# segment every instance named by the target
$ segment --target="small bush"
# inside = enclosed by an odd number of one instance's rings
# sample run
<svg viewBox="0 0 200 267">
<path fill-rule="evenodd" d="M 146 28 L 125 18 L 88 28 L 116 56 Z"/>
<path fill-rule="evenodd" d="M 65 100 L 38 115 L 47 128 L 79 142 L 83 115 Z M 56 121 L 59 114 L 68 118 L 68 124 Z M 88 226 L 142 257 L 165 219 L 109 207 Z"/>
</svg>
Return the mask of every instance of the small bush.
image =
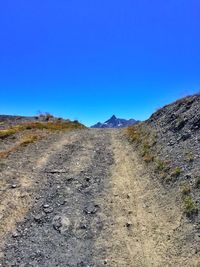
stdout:
<svg viewBox="0 0 200 267">
<path fill-rule="evenodd" d="M 156 165 L 156 170 L 158 171 L 162 171 L 166 169 L 167 167 L 167 166 L 166 162 L 165 162 L 161 160 L 157 160 Z"/>
<path fill-rule="evenodd" d="M 178 177 L 181 173 L 182 171 L 180 167 L 178 167 L 174 168 L 174 169 L 171 173 L 171 177 Z"/>
<path fill-rule="evenodd" d="M 140 132 L 138 127 L 136 126 L 129 126 L 127 129 L 127 134 L 130 140 L 134 142 L 137 141 L 135 142 L 140 142 L 141 140 L 141 132 Z"/>
<path fill-rule="evenodd" d="M 147 142 L 145 142 L 142 147 L 142 157 L 143 157 L 150 154 L 150 144 Z"/>
<path fill-rule="evenodd" d="M 199 188 L 200 188 L 200 177 L 198 177 L 195 182 L 196 187 Z"/>
<path fill-rule="evenodd" d="M 195 214 L 197 214 L 198 210 L 196 205 L 191 196 L 187 196 L 186 198 L 185 196 L 184 203 L 184 209 L 187 216 L 191 216 Z"/>
<path fill-rule="evenodd" d="M 183 184 L 181 190 L 182 195 L 185 196 L 190 194 L 191 190 L 191 188 L 189 184 Z"/>
<path fill-rule="evenodd" d="M 151 146 L 152 146 L 156 145 L 157 141 L 157 136 L 158 135 L 154 134 L 151 139 Z"/>
</svg>

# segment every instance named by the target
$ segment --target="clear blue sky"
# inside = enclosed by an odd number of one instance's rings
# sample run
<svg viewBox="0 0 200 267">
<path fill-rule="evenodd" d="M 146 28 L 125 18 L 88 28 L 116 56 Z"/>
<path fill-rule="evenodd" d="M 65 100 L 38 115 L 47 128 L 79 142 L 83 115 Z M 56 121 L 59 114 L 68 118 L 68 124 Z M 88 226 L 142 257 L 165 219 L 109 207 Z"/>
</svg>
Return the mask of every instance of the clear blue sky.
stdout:
<svg viewBox="0 0 200 267">
<path fill-rule="evenodd" d="M 56 115 L 79 120 L 88 125 L 105 120 L 113 114 L 117 116 L 127 118 L 146 119 L 158 108 L 184 95 L 198 91 L 200 87 L 200 0 L 75 0 L 10 0 L 1 2 L 0 13 L 0 113 L 28 115 L 36 114 L 38 110 L 51 112 Z"/>
</svg>

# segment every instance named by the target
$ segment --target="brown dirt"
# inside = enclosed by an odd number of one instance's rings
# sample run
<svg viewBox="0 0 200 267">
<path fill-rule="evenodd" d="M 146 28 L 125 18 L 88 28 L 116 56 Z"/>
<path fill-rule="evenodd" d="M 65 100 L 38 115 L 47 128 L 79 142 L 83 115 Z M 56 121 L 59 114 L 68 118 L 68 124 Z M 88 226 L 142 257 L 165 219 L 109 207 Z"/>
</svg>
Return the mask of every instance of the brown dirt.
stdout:
<svg viewBox="0 0 200 267">
<path fill-rule="evenodd" d="M 113 131 L 112 138 L 112 144 L 115 160 L 110 181 L 105 192 L 105 198 L 98 200 L 104 207 L 104 214 L 103 216 L 106 221 L 110 220 L 109 226 L 95 243 L 98 248 L 106 246 L 107 256 L 107 266 L 117 267 L 130 266 L 136 267 L 149 266 L 155 267 L 170 266 L 200 266 L 199 254 L 195 251 L 191 252 L 190 244 L 183 249 L 179 248 L 181 235 L 180 227 L 182 223 L 182 211 L 179 205 L 177 205 L 176 192 L 171 192 L 167 194 L 160 183 L 150 177 L 141 161 L 133 150 L 129 143 L 126 142 L 119 131 Z M 188 224 L 185 230 L 185 235 L 191 231 L 193 227 Z M 175 233 L 178 228 L 179 236 L 178 241 Z"/>
<path fill-rule="evenodd" d="M 172 190 L 168 193 L 158 181 L 149 175 L 141 161 L 132 147 L 124 137 L 122 130 L 100 130 L 92 129 L 57 135 L 57 134 L 46 140 L 41 140 L 8 157 L 4 162 L 8 167 L 1 172 L 0 210 L 1 214 L 1 231 L 0 236 L 2 248 L 5 240 L 5 245 L 2 251 L 2 266 L 40 266 L 44 267 L 51 266 L 99 266 L 122 267 L 126 266 L 135 267 L 159 267 L 200 266 L 200 251 L 193 247 L 188 234 L 192 231 L 192 226 L 184 220 L 181 208 L 177 203 L 177 192 Z M 42 208 L 46 203 L 50 205 L 50 211 L 45 214 Z M 38 213 L 42 220 L 36 222 L 34 218 Z M 13 237 L 12 233 L 15 228 L 18 233 L 18 237 Z M 184 244 L 180 241 L 188 235 L 188 240 Z M 60 217 L 61 221 L 55 228 L 55 221 Z M 10 188 L 14 181 L 18 184 L 16 188 Z M 18 163 L 13 161 L 19 159 Z"/>
</svg>

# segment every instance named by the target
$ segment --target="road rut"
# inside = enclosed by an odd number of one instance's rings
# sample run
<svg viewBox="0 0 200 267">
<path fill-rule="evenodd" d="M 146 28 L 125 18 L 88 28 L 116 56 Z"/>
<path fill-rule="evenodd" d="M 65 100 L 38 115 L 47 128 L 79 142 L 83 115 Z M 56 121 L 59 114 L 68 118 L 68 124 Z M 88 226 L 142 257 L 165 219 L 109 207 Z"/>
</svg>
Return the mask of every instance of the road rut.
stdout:
<svg viewBox="0 0 200 267">
<path fill-rule="evenodd" d="M 174 229 L 180 226 L 181 214 L 175 203 L 174 195 L 167 196 L 161 186 L 150 178 L 131 146 L 125 139 L 122 130 L 88 129 L 69 134 L 63 134 L 48 155 L 41 154 L 37 161 L 38 171 L 32 174 L 32 179 L 38 182 L 34 192 L 34 198 L 27 208 L 26 212 L 17 224 L 15 230 L 7 234 L 0 262 L 3 267 L 17 266 L 48 267 L 62 266 L 77 267 L 101 266 L 120 267 L 128 266 L 133 267 L 160 266 L 198 266 L 198 259 L 173 255 L 174 244 L 172 238 Z"/>
</svg>

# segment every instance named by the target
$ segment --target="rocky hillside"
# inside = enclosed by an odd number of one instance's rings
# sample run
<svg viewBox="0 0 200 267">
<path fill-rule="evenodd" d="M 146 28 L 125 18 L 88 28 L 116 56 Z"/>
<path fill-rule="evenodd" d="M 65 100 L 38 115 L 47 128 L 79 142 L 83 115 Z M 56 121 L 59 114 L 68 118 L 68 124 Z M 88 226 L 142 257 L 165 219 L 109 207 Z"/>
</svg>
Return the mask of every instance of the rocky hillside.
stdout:
<svg viewBox="0 0 200 267">
<path fill-rule="evenodd" d="M 148 165 L 154 176 L 159 178 L 167 189 L 173 188 L 177 188 L 177 201 L 182 207 L 187 218 L 194 220 L 197 224 L 198 232 L 200 229 L 200 159 L 200 94 L 186 97 L 175 102 L 160 109 L 156 112 L 146 121 L 137 126 L 128 128 L 128 136 L 137 146 L 143 159 Z"/>
<path fill-rule="evenodd" d="M 99 122 L 96 124 L 90 127 L 93 128 L 123 128 L 127 127 L 131 125 L 138 124 L 136 123 L 140 122 L 134 119 L 129 119 L 129 120 L 117 118 L 114 114 L 111 118 L 103 123 Z"/>
</svg>

